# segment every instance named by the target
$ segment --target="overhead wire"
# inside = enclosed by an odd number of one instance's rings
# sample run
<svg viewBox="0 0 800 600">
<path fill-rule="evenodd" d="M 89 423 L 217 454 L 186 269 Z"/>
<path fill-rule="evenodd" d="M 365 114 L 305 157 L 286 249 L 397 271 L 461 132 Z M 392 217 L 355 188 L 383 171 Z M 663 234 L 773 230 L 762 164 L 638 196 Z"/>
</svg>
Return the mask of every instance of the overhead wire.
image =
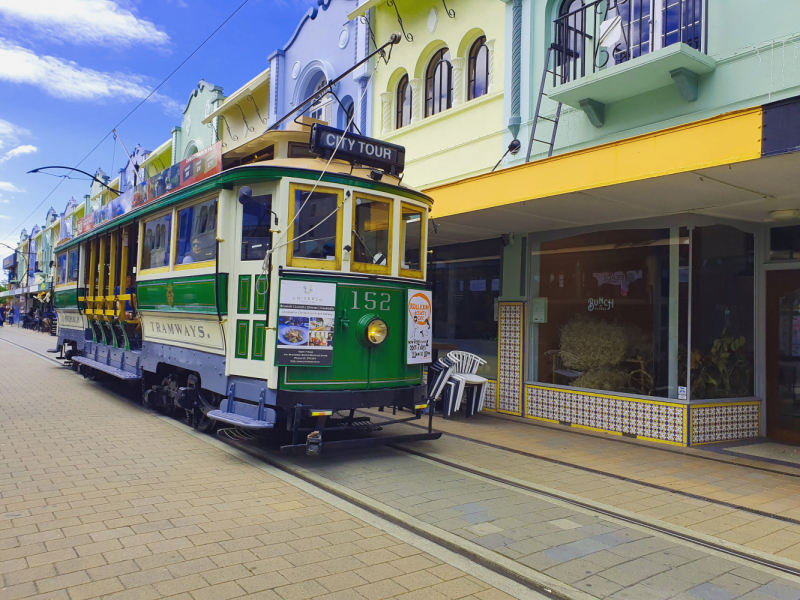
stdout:
<svg viewBox="0 0 800 600">
<path fill-rule="evenodd" d="M 244 0 L 214 31 L 210 33 L 198 47 L 193 51 L 165 78 L 144 98 L 131 110 L 107 133 L 103 137 L 74 167 L 77 168 L 96 151 L 99 146 L 121 125 L 129 118 L 164 85 L 196 54 L 209 42 L 213 36 L 221 30 L 250 0 Z M 55 192 L 67 177 L 65 175 L 39 204 L 13 229 L 2 240 L 7 239 L 28 221 Z"/>
</svg>

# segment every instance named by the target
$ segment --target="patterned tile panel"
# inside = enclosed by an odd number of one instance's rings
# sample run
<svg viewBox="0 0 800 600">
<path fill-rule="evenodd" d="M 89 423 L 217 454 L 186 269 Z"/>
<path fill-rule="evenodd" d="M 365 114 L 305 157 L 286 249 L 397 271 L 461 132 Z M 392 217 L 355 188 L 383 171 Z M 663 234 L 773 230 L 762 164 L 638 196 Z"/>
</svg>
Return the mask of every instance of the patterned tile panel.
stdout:
<svg viewBox="0 0 800 600">
<path fill-rule="evenodd" d="M 760 437 L 760 402 L 751 402 L 749 403 L 740 403 L 720 404 L 708 406 L 700 405 L 691 407 L 691 444 L 699 444 L 739 439 Z"/>
<path fill-rule="evenodd" d="M 489 380 L 485 397 L 483 411 L 489 411 L 496 412 L 497 406 L 497 400 L 496 396 L 497 392 L 497 382 L 495 381 Z"/>
<path fill-rule="evenodd" d="M 656 403 L 642 400 L 613 397 L 585 392 L 530 386 L 526 386 L 525 417 L 544 419 L 607 431 L 633 435 L 676 444 L 684 445 L 685 406 Z"/>
<path fill-rule="evenodd" d="M 525 336 L 525 302 L 501 302 L 499 306 L 499 319 L 498 378 L 497 411 L 518 415 L 522 415 L 523 381 L 523 364 Z"/>
</svg>

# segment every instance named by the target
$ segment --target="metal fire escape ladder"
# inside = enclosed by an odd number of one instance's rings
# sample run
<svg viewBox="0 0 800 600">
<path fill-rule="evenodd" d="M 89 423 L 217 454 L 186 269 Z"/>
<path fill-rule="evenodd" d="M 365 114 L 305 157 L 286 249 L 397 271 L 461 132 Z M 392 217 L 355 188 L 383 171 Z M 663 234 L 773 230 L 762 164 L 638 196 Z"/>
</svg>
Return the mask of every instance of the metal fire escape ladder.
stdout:
<svg viewBox="0 0 800 600">
<path fill-rule="evenodd" d="M 552 44 L 548 49 L 545 59 L 545 63 L 535 112 L 532 123 L 531 132 L 526 158 L 526 163 L 530 161 L 532 146 L 534 142 L 545 144 L 548 148 L 548 157 L 553 155 L 554 145 L 562 108 L 562 103 L 558 103 L 556 114 L 554 119 L 540 115 L 541 110 L 542 98 L 549 95 L 544 92 L 548 74 L 552 74 L 555 83 L 557 76 L 555 69 L 550 70 L 550 61 L 554 49 Z M 535 137 L 537 127 L 539 120 L 550 121 L 553 125 L 552 136 L 549 142 Z"/>
</svg>

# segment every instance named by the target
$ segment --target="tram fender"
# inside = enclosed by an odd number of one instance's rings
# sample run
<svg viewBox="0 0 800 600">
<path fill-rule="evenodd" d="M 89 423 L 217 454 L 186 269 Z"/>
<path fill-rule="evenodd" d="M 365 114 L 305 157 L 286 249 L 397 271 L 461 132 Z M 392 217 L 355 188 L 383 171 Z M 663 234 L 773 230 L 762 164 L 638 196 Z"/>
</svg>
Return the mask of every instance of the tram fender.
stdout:
<svg viewBox="0 0 800 600">
<path fill-rule="evenodd" d="M 223 395 L 227 395 L 228 382 L 225 373 L 225 357 L 220 355 L 157 343 L 145 342 L 140 355 L 140 364 L 143 370 L 156 374 L 159 363 L 176 366 L 199 374 L 203 389 Z"/>
<path fill-rule="evenodd" d="M 385 406 L 407 406 L 424 403 L 427 393 L 427 385 L 419 385 L 396 388 L 385 388 L 361 390 L 278 390 L 277 405 L 287 410 L 293 410 L 297 404 L 312 406 L 316 409 L 340 409 L 369 408 Z"/>
</svg>

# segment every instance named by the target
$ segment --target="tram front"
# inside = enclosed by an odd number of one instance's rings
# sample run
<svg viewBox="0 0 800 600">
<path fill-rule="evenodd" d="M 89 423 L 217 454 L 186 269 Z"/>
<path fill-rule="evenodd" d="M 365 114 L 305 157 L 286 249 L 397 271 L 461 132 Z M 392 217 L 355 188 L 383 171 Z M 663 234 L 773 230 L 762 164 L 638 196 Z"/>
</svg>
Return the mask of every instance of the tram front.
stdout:
<svg viewBox="0 0 800 600">
<path fill-rule="evenodd" d="M 265 339 L 261 367 L 248 365 L 246 375 L 267 378 L 268 387 L 258 405 L 238 402 L 234 390 L 209 417 L 245 428 L 265 428 L 268 422 L 292 432 L 292 443 L 283 448 L 318 453 L 325 437 L 325 447 L 348 447 L 396 441 L 396 437 L 362 435 L 394 422 L 420 418 L 427 405 L 427 391 L 422 374 L 432 355 L 432 298 L 426 282 L 427 221 L 432 199 L 399 183 L 404 161 L 404 148 L 315 124 L 311 130 L 309 147 L 312 157 L 268 161 L 279 181 L 239 187 L 239 203 L 245 208 L 255 198 L 270 198 L 270 212 L 277 222 L 287 224 L 272 230 L 267 253 L 257 269 L 240 264 L 237 270 L 251 269 L 238 274 L 237 306 L 250 306 L 250 287 L 264 298 L 262 316 L 249 322 L 237 316 L 235 347 L 242 346 L 242 358 L 247 358 L 247 340 Z M 374 422 L 358 409 L 391 408 L 393 417 Z M 428 432 L 403 439 L 436 439 L 428 418 Z M 361 435 L 333 436 L 333 430 L 357 432 Z"/>
</svg>

